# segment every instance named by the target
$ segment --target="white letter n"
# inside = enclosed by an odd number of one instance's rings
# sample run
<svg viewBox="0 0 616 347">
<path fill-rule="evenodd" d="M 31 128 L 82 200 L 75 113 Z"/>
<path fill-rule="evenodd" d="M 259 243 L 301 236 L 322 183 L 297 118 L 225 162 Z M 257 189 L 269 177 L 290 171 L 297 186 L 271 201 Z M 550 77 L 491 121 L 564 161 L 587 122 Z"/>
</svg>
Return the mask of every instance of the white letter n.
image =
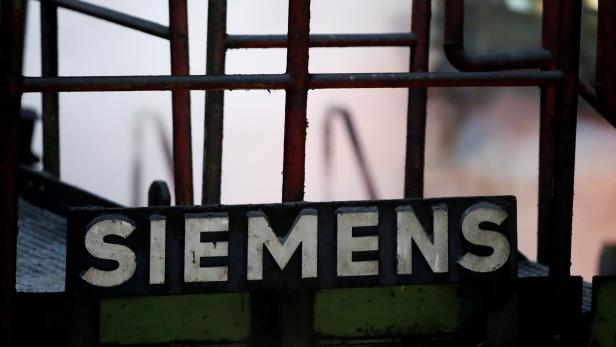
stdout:
<svg viewBox="0 0 616 347">
<path fill-rule="evenodd" d="M 410 206 L 401 206 L 396 209 L 397 215 L 397 273 L 403 275 L 412 273 L 412 246 L 414 242 L 433 272 L 436 273 L 444 273 L 448 271 L 448 224 L 447 209 L 445 205 L 437 205 L 432 208 L 433 212 L 433 240 L 431 240 L 417 218 L 416 214 Z"/>
</svg>

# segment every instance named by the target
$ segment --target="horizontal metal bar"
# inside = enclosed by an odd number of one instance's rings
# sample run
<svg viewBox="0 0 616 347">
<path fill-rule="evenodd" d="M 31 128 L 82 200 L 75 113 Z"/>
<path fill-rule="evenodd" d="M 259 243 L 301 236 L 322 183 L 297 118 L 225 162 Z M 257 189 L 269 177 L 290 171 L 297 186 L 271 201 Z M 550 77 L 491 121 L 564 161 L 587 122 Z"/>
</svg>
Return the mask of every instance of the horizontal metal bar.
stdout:
<svg viewBox="0 0 616 347">
<path fill-rule="evenodd" d="M 47 92 L 51 91 L 68 92 L 175 90 L 182 89 L 205 90 L 264 89 L 288 89 L 293 81 L 288 74 L 262 74 L 260 75 L 199 75 L 177 76 L 109 76 L 65 77 L 44 78 L 40 77 L 24 77 L 22 81 L 22 92 Z M 353 73 L 309 74 L 308 89 L 355 88 L 416 88 L 439 87 L 479 87 L 492 86 L 496 87 L 517 86 L 542 86 L 556 84 L 562 80 L 563 74 L 559 71 L 515 71 L 511 72 L 465 72 L 385 73 Z"/>
<path fill-rule="evenodd" d="M 407 47 L 415 44 L 417 38 L 414 33 L 387 33 L 385 34 L 316 34 L 310 35 L 309 44 L 310 47 L 379 47 L 400 46 Z M 225 40 L 225 45 L 227 49 L 248 48 L 287 48 L 287 35 L 228 35 Z"/>
<path fill-rule="evenodd" d="M 523 69 L 538 68 L 548 65 L 551 59 L 550 52 L 542 48 L 511 51 L 496 52 L 479 54 L 471 54 L 466 51 L 463 46 L 449 42 L 444 42 L 444 48 L 445 54 L 451 64 L 460 71 L 493 71 Z"/>
<path fill-rule="evenodd" d="M 166 75 L 148 76 L 100 76 L 47 78 L 33 77 L 24 77 L 22 84 L 23 92 L 42 92 L 49 91 L 72 92 L 111 91 L 130 91 L 175 90 L 183 89 L 202 90 L 263 89 L 284 89 L 290 86 L 291 80 L 287 74 L 262 74 L 260 75 L 195 75 L 173 76 Z"/>
<path fill-rule="evenodd" d="M 362 73 L 340 74 L 312 74 L 309 83 L 309 89 L 355 88 L 417 88 L 440 87 L 485 87 L 490 86 L 494 87 L 537 86 L 549 85 L 559 83 L 564 78 L 561 71 L 517 71 L 515 72 L 436 72 L 414 73 Z"/>
<path fill-rule="evenodd" d="M 87 15 L 133 29 L 165 39 L 170 39 L 169 28 L 160 24 L 129 15 L 120 12 L 77 0 L 40 0 L 38 1 L 52 3 L 60 7 Z"/>
</svg>

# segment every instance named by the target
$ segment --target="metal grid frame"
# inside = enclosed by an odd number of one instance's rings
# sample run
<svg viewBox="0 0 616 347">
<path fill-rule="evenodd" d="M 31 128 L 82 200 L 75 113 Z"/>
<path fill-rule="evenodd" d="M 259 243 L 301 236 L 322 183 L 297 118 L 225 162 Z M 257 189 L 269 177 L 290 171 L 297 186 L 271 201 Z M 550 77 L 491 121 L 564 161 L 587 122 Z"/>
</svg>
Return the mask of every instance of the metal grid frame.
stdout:
<svg viewBox="0 0 616 347">
<path fill-rule="evenodd" d="M 578 80 L 581 0 L 543 0 L 543 47 L 531 50 L 483 54 L 471 54 L 465 50 L 463 40 L 464 0 L 445 0 L 445 55 L 460 72 L 429 72 L 428 61 L 430 34 L 431 0 L 412 0 L 412 28 L 408 33 L 374 34 L 310 35 L 310 0 L 289 0 L 288 35 L 227 35 L 226 30 L 227 0 L 209 0 L 206 75 L 189 75 L 186 0 L 169 0 L 170 23 L 168 27 L 76 0 L 41 0 L 42 77 L 22 77 L 23 44 L 26 0 L 5 0 L 1 2 L 0 107 L 0 159 L 1 181 L 0 224 L 2 228 L 2 335 L 8 337 L 14 291 L 17 196 L 16 186 L 17 162 L 17 125 L 22 93 L 39 92 L 43 93 L 43 162 L 45 171 L 55 176 L 60 172 L 58 114 L 58 92 L 172 90 L 174 174 L 177 204 L 193 204 L 189 90 L 206 90 L 203 204 L 220 203 L 224 89 L 285 89 L 286 95 L 282 201 L 303 201 L 304 187 L 307 94 L 310 89 L 344 88 L 408 88 L 408 107 L 404 197 L 423 197 L 423 187 L 427 89 L 434 87 L 481 87 L 536 86 L 541 88 L 539 179 L 538 260 L 549 266 L 551 276 L 561 278 L 569 276 L 571 245 L 576 114 L 578 91 L 614 125 L 614 75 L 616 38 L 609 30 L 606 17 L 616 12 L 616 1 L 600 0 L 599 37 L 596 91 L 586 83 Z M 57 11 L 59 7 L 83 13 L 169 40 L 171 51 L 171 75 L 153 76 L 126 76 L 58 77 L 57 58 Z M 327 73 L 313 74 L 308 71 L 309 47 L 356 47 L 394 46 L 411 47 L 409 73 Z M 275 48 L 287 49 L 287 71 L 281 74 L 225 75 L 225 52 L 230 48 Z M 297 296 L 289 299 L 301 303 Z"/>
</svg>

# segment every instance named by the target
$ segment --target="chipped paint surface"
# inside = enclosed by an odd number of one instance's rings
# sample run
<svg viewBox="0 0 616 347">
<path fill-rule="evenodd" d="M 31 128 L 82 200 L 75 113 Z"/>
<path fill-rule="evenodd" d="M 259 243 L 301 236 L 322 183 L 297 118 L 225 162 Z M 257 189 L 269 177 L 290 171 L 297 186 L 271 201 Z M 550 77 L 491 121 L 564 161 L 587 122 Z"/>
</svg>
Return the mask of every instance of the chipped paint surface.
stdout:
<svg viewBox="0 0 616 347">
<path fill-rule="evenodd" d="M 228 278 L 228 266 L 221 266 L 201 267 L 201 258 L 210 257 L 228 257 L 228 241 L 208 242 L 201 242 L 201 233 L 224 232 L 228 232 L 229 228 L 229 218 L 227 214 L 213 214 L 210 216 L 199 217 L 188 215 L 185 221 L 185 240 L 184 263 L 184 280 L 187 282 L 215 282 L 226 281 Z"/>
<path fill-rule="evenodd" d="M 175 341 L 207 341 L 230 342 L 247 341 L 251 332 L 251 296 L 247 294 L 224 293 L 224 294 L 168 296 L 155 296 L 132 298 L 106 299 L 101 301 L 100 310 L 100 342 L 106 344 L 152 344 L 169 343 Z"/>
<path fill-rule="evenodd" d="M 334 339 L 377 337 L 385 337 L 394 338 L 401 335 L 418 335 L 435 333 L 448 334 L 467 329 L 472 325 L 479 311 L 476 295 L 470 288 L 454 285 L 416 285 L 412 286 L 401 286 L 320 290 L 315 296 L 315 332 L 323 340 Z"/>
<path fill-rule="evenodd" d="M 152 218 L 150 225 L 150 255 L 149 272 L 150 270 L 149 281 L 150 284 L 163 284 L 165 281 L 165 259 L 166 221 L 162 218 L 153 219 Z"/>
<path fill-rule="evenodd" d="M 353 228 L 360 227 L 374 227 L 378 225 L 378 211 L 376 207 L 360 207 L 358 208 L 340 208 L 336 211 L 337 217 L 337 272 L 338 276 L 366 276 L 379 274 L 378 260 L 353 261 L 352 257 L 353 252 L 370 251 L 378 251 L 378 235 L 370 235 L 353 237 Z"/>
<path fill-rule="evenodd" d="M 510 254 L 510 246 L 506 237 L 500 233 L 482 228 L 480 224 L 488 222 L 499 226 L 508 216 L 507 212 L 494 204 L 480 203 L 469 208 L 462 220 L 462 232 L 465 238 L 470 242 L 477 245 L 487 246 L 493 249 L 493 253 L 488 256 L 481 256 L 471 253 L 467 253 L 458 260 L 458 263 L 467 269 L 476 272 L 484 273 L 497 270 L 505 264 Z"/>
<path fill-rule="evenodd" d="M 115 235 L 126 239 L 135 229 L 132 223 L 122 219 L 106 219 L 99 221 L 95 221 L 93 225 L 89 228 L 85 236 L 85 247 L 90 254 L 98 258 L 114 260 L 119 264 L 116 269 L 108 271 L 92 267 L 85 271 L 81 276 L 84 281 L 93 285 L 103 287 L 110 287 L 119 285 L 125 282 L 132 277 L 136 269 L 136 257 L 134 252 L 128 247 L 122 245 L 107 243 L 103 241 L 106 236 Z"/>
<path fill-rule="evenodd" d="M 433 272 L 438 273 L 444 273 L 448 271 L 448 218 L 446 205 L 432 207 L 434 224 L 433 226 L 432 241 L 425 230 L 417 218 L 416 214 L 410 206 L 402 206 L 396 209 L 397 215 L 397 274 L 412 274 L 412 258 L 413 242 L 415 243 Z"/>
<path fill-rule="evenodd" d="M 261 290 L 288 290 L 423 283 L 460 283 L 477 279 L 511 279 L 517 271 L 509 250 L 516 248 L 515 199 L 511 197 L 474 197 L 461 198 L 393 200 L 315 203 L 310 202 L 255 205 L 110 209 L 86 209 L 75 212 L 69 225 L 69 244 L 68 279 L 69 289 L 107 296 L 223 292 Z M 79 274 L 88 269 L 98 269 L 104 273 L 112 271 L 117 254 L 92 251 L 98 246 L 124 252 L 133 262 L 123 261 L 124 266 L 116 270 L 124 273 L 128 267 L 131 274 L 104 286 L 83 280 Z M 130 228 L 123 234 L 113 229 L 102 231 L 92 227 L 104 228 L 115 223 Z M 102 233 L 116 234 L 104 240 Z"/>
<path fill-rule="evenodd" d="M 272 256 L 279 268 L 283 270 L 301 243 L 301 278 L 313 278 L 317 277 L 317 227 L 318 215 L 316 210 L 312 209 L 304 209 L 299 214 L 295 220 L 292 227 L 284 237 L 278 237 L 272 229 L 265 215 L 262 211 L 251 211 L 248 215 L 248 239 L 247 262 L 247 280 L 261 280 L 263 277 L 263 253 L 266 248 Z"/>
</svg>

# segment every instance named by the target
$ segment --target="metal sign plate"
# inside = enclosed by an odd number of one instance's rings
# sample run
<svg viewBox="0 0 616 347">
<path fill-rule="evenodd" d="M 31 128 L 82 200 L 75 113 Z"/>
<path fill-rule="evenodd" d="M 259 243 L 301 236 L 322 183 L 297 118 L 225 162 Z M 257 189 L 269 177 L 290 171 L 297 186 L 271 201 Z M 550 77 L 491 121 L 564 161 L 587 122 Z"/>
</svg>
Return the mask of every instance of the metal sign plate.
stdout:
<svg viewBox="0 0 616 347">
<path fill-rule="evenodd" d="M 67 291 L 109 296 L 146 295 L 263 290 L 294 290 L 298 289 L 426 283 L 449 283 L 487 279 L 508 279 L 516 276 L 516 202 L 514 196 L 472 197 L 312 203 L 308 202 L 256 205 L 130 208 L 84 208 L 71 210 L 68 221 Z"/>
</svg>

